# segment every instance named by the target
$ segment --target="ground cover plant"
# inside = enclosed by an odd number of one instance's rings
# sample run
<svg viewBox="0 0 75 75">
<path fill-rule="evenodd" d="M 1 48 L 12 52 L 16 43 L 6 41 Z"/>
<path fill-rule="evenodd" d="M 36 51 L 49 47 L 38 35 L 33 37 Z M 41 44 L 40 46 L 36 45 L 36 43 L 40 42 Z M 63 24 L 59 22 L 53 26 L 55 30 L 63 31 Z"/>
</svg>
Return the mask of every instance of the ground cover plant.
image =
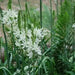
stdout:
<svg viewBox="0 0 75 75">
<path fill-rule="evenodd" d="M 27 0 L 25 2 L 25 10 L 22 10 L 21 8 L 20 1 L 18 0 L 18 1 L 20 8 L 19 10 L 13 10 L 12 7 L 12 0 L 8 0 L 8 10 L 2 10 L 2 8 L 0 8 L 0 27 L 3 32 L 4 37 L 2 36 L 0 36 L 0 74 L 3 75 L 75 75 L 75 7 L 74 0 L 55 0 L 56 6 L 56 10 L 53 10 L 52 7 L 52 0 L 50 0 L 50 7 L 46 6 L 42 4 L 42 0 L 40 0 L 40 10 L 38 11 L 37 12 L 36 8 L 29 7 L 29 2 L 28 4 Z"/>
</svg>

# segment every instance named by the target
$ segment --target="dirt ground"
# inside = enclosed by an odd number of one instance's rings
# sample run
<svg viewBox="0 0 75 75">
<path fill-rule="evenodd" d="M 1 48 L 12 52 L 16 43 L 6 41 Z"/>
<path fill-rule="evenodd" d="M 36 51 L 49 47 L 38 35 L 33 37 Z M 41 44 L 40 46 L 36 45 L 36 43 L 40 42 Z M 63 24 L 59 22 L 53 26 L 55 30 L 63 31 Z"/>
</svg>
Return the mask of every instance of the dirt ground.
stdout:
<svg viewBox="0 0 75 75">
<path fill-rule="evenodd" d="M 30 4 L 30 8 L 31 6 L 38 7 L 39 8 L 40 7 L 40 0 L 27 0 L 29 3 Z M 9 7 L 7 5 L 8 4 L 8 0 L 1 0 L 1 2 L 0 2 L 0 7 L 2 7 L 3 9 L 7 9 Z M 18 0 L 12 0 L 12 7 L 13 9 L 19 9 L 19 3 L 18 3 Z M 20 3 L 23 10 L 25 8 L 25 0 L 20 0 Z M 50 0 L 42 0 L 43 4 L 50 6 L 50 2 L 49 2 Z M 53 9 L 55 9 L 56 8 L 56 5 L 55 2 L 56 0 L 52 0 Z M 57 0 L 60 1 L 60 0 Z M 60 3 L 60 2 L 59 3 Z"/>
</svg>

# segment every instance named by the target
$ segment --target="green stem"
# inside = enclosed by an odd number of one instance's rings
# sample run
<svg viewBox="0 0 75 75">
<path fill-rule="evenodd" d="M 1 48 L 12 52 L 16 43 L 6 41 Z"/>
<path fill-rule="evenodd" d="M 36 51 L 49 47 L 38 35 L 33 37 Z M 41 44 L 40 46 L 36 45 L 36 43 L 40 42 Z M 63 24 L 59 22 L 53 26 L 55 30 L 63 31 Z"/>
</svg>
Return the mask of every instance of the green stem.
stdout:
<svg viewBox="0 0 75 75">
<path fill-rule="evenodd" d="M 18 0 L 19 6 L 21 10 L 21 7 L 20 0 Z"/>
<path fill-rule="evenodd" d="M 40 25 L 42 29 L 42 0 L 40 0 Z"/>
<path fill-rule="evenodd" d="M 53 25 L 52 27 L 53 23 L 52 12 L 52 0 L 50 0 L 50 19 L 51 31 L 51 46 L 52 44 L 52 33 Z"/>
<path fill-rule="evenodd" d="M 7 60 L 8 66 L 9 69 L 9 57 L 8 48 L 7 39 L 5 31 L 4 24 L 2 26 L 4 35 L 5 41 L 5 48 Z"/>
<path fill-rule="evenodd" d="M 8 3 L 8 9 L 12 9 L 12 0 L 9 0 Z"/>
<path fill-rule="evenodd" d="M 13 25 L 11 23 L 11 36 L 12 48 L 16 54 L 16 52 L 15 41 L 13 31 Z"/>
<path fill-rule="evenodd" d="M 57 16 L 58 18 L 58 0 L 57 1 L 56 8 Z"/>
<path fill-rule="evenodd" d="M 7 38 L 6 36 L 4 24 L 2 24 L 3 33 L 4 33 L 5 45 L 6 56 L 8 65 L 8 69 L 9 67 L 9 56 L 8 49 Z M 1 15 L 1 17 L 3 17 L 2 13 L 2 9 L 0 9 Z"/>
</svg>

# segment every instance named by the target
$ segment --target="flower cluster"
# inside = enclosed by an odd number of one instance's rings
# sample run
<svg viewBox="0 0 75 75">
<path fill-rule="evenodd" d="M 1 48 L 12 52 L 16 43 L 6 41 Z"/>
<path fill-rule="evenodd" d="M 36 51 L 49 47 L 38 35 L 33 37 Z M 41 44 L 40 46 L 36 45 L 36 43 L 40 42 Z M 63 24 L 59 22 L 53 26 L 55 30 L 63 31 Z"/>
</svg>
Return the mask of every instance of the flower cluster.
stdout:
<svg viewBox="0 0 75 75">
<path fill-rule="evenodd" d="M 18 12 L 14 10 L 3 10 L 3 14 L 2 12 L 3 16 L 1 19 L 0 17 L 0 21 L 1 20 L 3 24 L 7 25 L 16 24 L 17 22 L 18 16 Z"/>
<path fill-rule="evenodd" d="M 13 27 L 14 30 L 13 30 L 15 38 L 15 45 L 20 49 L 24 51 L 25 55 L 29 57 L 30 58 L 31 58 L 36 55 L 41 55 L 42 54 L 41 50 L 41 46 L 40 48 L 39 44 L 44 37 L 49 34 L 49 31 L 47 29 L 41 28 L 39 28 L 35 27 L 35 29 L 33 24 L 31 24 L 31 28 L 32 27 L 30 30 L 27 26 L 26 29 L 22 28 L 21 29 L 23 30 L 19 30 L 18 25 L 18 20 L 17 22 L 18 18 L 18 12 L 13 10 L 3 10 L 3 11 L 2 15 L 3 13 L 2 23 L 6 25 L 11 25 L 12 23 Z M 9 33 L 11 30 L 10 28 L 10 30 Z"/>
<path fill-rule="evenodd" d="M 42 54 L 41 50 L 41 46 L 40 48 L 39 44 L 45 36 L 49 34 L 50 33 L 47 29 L 41 28 L 36 28 L 38 27 L 34 28 L 33 29 L 33 30 L 26 28 L 26 31 L 24 28 L 20 31 L 17 26 L 16 26 L 14 30 L 14 33 L 16 41 L 15 45 L 19 48 L 23 50 L 27 57 L 28 55 L 29 58 L 33 58 L 31 57 L 38 55 L 40 56 Z"/>
<path fill-rule="evenodd" d="M 29 69 L 31 73 L 32 72 L 34 67 L 35 69 L 38 65 L 38 61 L 36 60 L 41 59 L 41 57 L 42 53 L 40 44 L 43 39 L 47 36 L 50 36 L 50 31 L 44 28 L 38 28 L 37 26 L 35 27 L 32 23 L 29 27 L 27 24 L 25 28 L 23 25 L 24 22 L 22 19 L 22 25 L 21 23 L 22 26 L 19 27 L 18 22 L 18 12 L 17 12 L 13 10 L 7 10 L 9 11 L 3 10 L 3 14 L 2 12 L 3 16 L 3 17 L 4 18 L 0 19 L 1 20 L 3 24 L 8 26 L 9 24 L 9 32 L 8 30 L 9 33 L 8 34 L 10 35 L 12 31 L 13 33 L 12 32 L 14 40 L 16 47 L 17 50 L 18 48 L 17 53 L 19 52 L 22 52 L 23 56 L 27 58 L 25 59 L 24 59 L 27 64 L 25 64 L 24 71 L 26 72 L 25 75 L 29 75 Z M 21 69 L 17 69 L 16 72 L 15 71 L 13 75 L 15 75 L 20 74 L 22 70 Z M 21 53 L 17 54 L 21 56 L 22 56 Z M 15 63 L 14 65 L 16 65 Z"/>
</svg>

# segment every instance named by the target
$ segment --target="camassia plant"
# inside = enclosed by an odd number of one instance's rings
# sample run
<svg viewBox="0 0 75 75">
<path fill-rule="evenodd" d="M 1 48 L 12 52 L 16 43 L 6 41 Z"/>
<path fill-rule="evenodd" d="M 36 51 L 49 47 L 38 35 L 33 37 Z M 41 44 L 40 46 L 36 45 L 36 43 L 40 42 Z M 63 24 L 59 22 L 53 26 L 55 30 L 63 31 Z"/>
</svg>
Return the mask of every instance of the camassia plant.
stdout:
<svg viewBox="0 0 75 75">
<path fill-rule="evenodd" d="M 9 10 L 1 10 L 1 13 L 0 22 L 2 26 L 4 35 L 4 39 L 2 43 L 0 41 L 0 49 L 4 46 L 5 52 L 4 56 L 5 58 L 4 65 L 1 61 L 0 64 L 0 74 L 3 75 L 75 75 L 75 69 L 74 54 L 73 41 L 74 41 L 72 37 L 74 32 L 72 34 L 73 28 L 71 27 L 75 27 L 73 24 L 73 10 L 72 1 L 70 0 L 64 0 L 64 3 L 62 3 L 62 0 L 60 0 L 61 2 L 61 7 L 58 11 L 58 0 L 57 0 L 56 5 L 57 5 L 56 9 L 57 8 L 55 12 L 57 12 L 57 16 L 56 17 L 54 12 L 52 12 L 52 0 L 50 0 L 50 15 L 45 13 L 42 12 L 42 0 L 40 0 L 40 18 L 36 13 L 32 13 L 36 11 L 28 8 L 27 0 L 26 0 L 25 5 L 25 10 L 21 10 L 20 0 L 18 0 L 20 6 L 20 10 L 16 11 L 17 10 L 10 9 L 12 8 L 11 3 L 12 5 L 12 0 L 9 0 L 8 5 Z M 50 22 L 51 26 L 50 30 L 47 29 L 42 27 L 43 25 L 41 24 L 46 24 L 45 21 L 41 21 L 43 20 L 42 17 L 46 17 L 49 15 L 51 20 Z M 49 21 L 50 20 L 46 21 L 49 22 Z M 48 24 L 49 26 L 49 23 L 47 23 Z M 5 39 L 5 44 L 4 42 Z M 41 14 L 43 13 L 43 15 Z M 3 46 L 1 46 L 2 44 Z"/>
<path fill-rule="evenodd" d="M 9 59 L 7 58 L 9 62 L 8 63 L 8 68 L 9 70 L 11 66 L 11 71 L 13 68 L 14 71 L 15 70 L 15 73 L 13 70 L 12 73 L 13 71 L 14 73 L 12 74 L 15 75 L 23 73 L 21 74 L 24 75 L 33 75 L 38 73 L 38 69 L 42 68 L 40 67 L 42 66 L 38 64 L 42 64 L 46 59 L 50 61 L 48 57 L 44 59 L 42 59 L 42 55 L 43 55 L 44 51 L 42 51 L 42 48 L 40 43 L 45 40 L 45 41 L 50 38 L 50 32 L 48 29 L 44 28 L 40 28 L 40 25 L 37 24 L 40 24 L 35 22 L 35 24 L 32 22 L 31 18 L 32 17 L 28 15 L 28 16 L 26 15 L 30 12 L 27 11 L 27 12 L 21 10 L 18 12 L 10 9 L 8 10 L 4 10 L 2 11 L 2 15 L 3 15 L 1 19 L 2 23 L 6 29 L 7 33 L 7 37 L 9 38 L 7 42 L 8 46 L 8 52 L 6 52 L 10 55 L 6 55 L 10 58 Z M 42 63 L 39 63 L 40 61 L 42 60 Z M 48 36 L 49 36 L 49 37 L 45 37 Z M 36 26 L 34 25 L 36 24 Z M 16 68 L 16 70 L 14 69 Z M 45 64 L 44 65 L 45 67 Z"/>
</svg>

